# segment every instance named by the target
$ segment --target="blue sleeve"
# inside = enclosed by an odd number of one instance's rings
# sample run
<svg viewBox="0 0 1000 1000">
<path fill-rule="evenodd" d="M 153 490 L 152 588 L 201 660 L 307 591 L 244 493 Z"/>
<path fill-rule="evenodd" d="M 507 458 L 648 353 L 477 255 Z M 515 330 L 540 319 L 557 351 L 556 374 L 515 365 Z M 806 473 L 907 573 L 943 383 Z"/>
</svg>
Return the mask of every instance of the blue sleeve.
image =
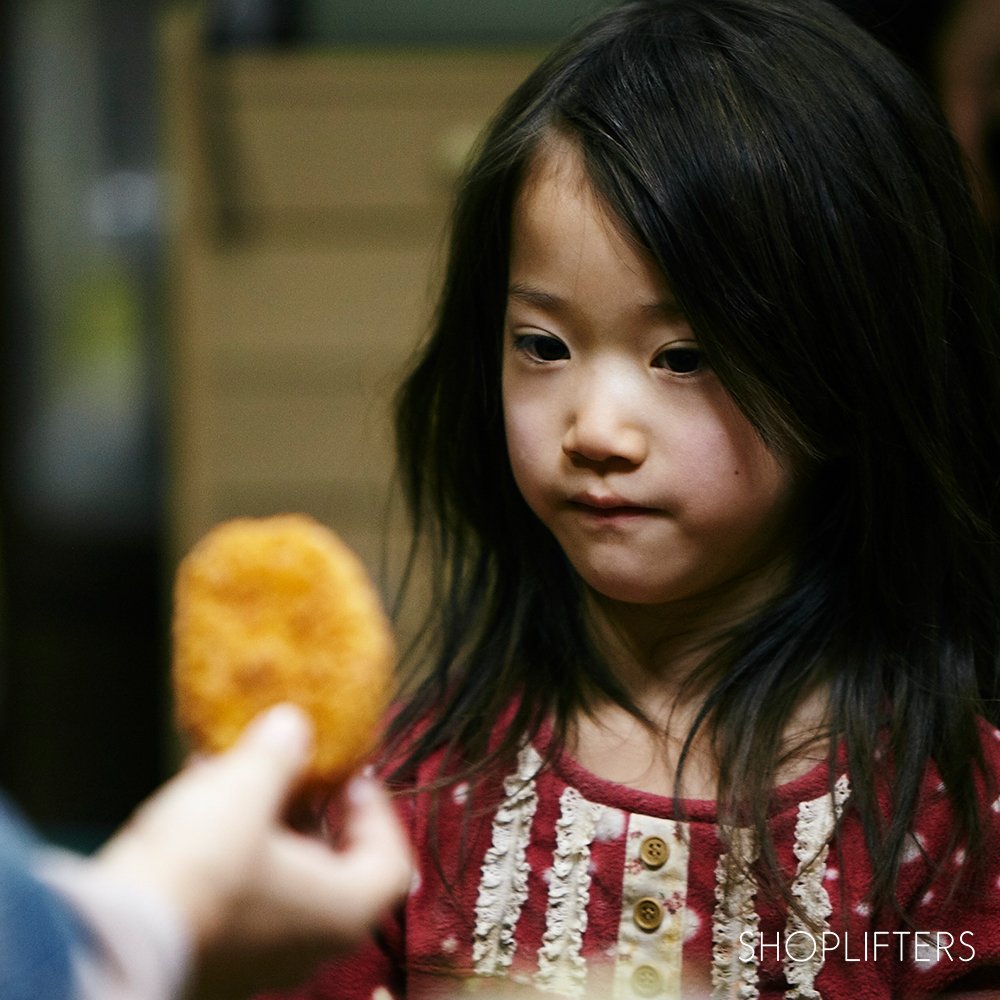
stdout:
<svg viewBox="0 0 1000 1000">
<path fill-rule="evenodd" d="M 74 994 L 71 961 L 74 946 L 84 941 L 85 933 L 66 904 L 51 890 L 35 878 L 31 869 L 32 842 L 28 832 L 4 800 L 0 797 L 0 997 L 6 1000 L 72 1000 Z"/>
</svg>

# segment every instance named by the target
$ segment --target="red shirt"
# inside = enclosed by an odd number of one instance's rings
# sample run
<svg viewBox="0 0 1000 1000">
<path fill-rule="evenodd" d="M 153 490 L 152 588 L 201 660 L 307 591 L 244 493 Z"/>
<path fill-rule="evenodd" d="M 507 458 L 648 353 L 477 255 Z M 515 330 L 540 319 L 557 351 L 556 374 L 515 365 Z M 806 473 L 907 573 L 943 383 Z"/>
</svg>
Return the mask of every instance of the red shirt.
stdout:
<svg viewBox="0 0 1000 1000">
<path fill-rule="evenodd" d="M 565 756 L 539 773 L 539 747 L 525 746 L 515 771 L 480 796 L 471 818 L 464 809 L 468 784 L 457 782 L 441 794 L 436 815 L 428 793 L 402 801 L 421 864 L 419 877 L 398 917 L 358 953 L 320 967 L 311 983 L 285 996 L 306 1000 L 425 1000 L 463 995 L 492 998 L 545 993 L 593 998 L 813 998 L 863 1000 L 924 997 L 961 982 L 1000 991 L 1000 801 L 980 783 L 987 848 L 980 871 L 949 897 L 949 890 L 971 861 L 961 849 L 943 857 L 953 825 L 950 807 L 934 769 L 925 776 L 915 830 L 898 879 L 898 902 L 913 922 L 873 915 L 864 897 L 872 872 L 859 821 L 849 808 L 850 780 L 821 766 L 775 791 L 770 829 L 793 895 L 817 929 L 813 934 L 787 907 L 766 899 L 745 867 L 726 859 L 752 860 L 757 850 L 748 831 L 735 830 L 726 845 L 720 835 L 714 802 L 687 801 L 679 818 L 671 800 L 599 779 Z M 988 778 L 1000 777 L 1000 733 L 984 724 L 981 728 Z M 421 767 L 418 783 L 436 776 L 440 761 L 432 757 Z"/>
</svg>

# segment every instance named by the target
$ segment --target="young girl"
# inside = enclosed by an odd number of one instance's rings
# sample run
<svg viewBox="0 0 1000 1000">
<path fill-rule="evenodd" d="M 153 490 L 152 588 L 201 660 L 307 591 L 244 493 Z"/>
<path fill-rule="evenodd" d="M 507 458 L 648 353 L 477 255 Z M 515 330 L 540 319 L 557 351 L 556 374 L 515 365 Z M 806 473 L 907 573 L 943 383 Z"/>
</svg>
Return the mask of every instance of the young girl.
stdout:
<svg viewBox="0 0 1000 1000">
<path fill-rule="evenodd" d="M 912 998 L 951 990 L 1000 997 L 1000 736 L 984 719 L 995 711 L 1000 628 L 1000 365 L 992 284 L 956 148 L 930 101 L 883 49 L 820 0 L 639 0 L 603 15 L 557 50 L 508 101 L 486 136 L 460 190 L 449 269 L 435 329 L 398 400 L 399 450 L 413 516 L 435 559 L 429 667 L 388 730 L 386 773 L 398 784 L 422 867 L 405 909 L 363 952 L 323 967 L 301 998 L 482 996 Z"/>
</svg>

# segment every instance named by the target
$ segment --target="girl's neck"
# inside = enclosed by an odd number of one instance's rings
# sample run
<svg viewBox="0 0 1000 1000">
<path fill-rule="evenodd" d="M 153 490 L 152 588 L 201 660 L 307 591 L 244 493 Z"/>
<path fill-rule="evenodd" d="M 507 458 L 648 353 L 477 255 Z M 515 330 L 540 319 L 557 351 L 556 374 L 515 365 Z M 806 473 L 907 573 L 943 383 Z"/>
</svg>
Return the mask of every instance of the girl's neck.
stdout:
<svg viewBox="0 0 1000 1000">
<path fill-rule="evenodd" d="M 678 793 L 687 798 L 714 799 L 718 788 L 719 763 L 703 726 L 691 744 L 685 765 L 682 789 L 675 788 L 675 775 L 684 742 L 699 713 L 715 677 L 701 669 L 708 659 L 720 651 L 732 631 L 767 598 L 758 590 L 727 602 L 691 601 L 669 607 L 649 607 L 612 602 L 594 593 L 589 598 L 589 620 L 599 649 L 638 710 L 651 725 L 646 725 L 609 698 L 577 716 L 568 749 L 581 765 L 603 778 L 668 797 Z M 802 753 L 793 754 L 778 776 L 785 782 L 808 770 L 826 751 L 825 744 L 810 742 L 808 735 L 821 730 L 826 708 L 826 691 L 823 687 L 807 694 L 793 712 L 786 727 L 786 745 L 807 747 Z"/>
<path fill-rule="evenodd" d="M 692 742 L 685 760 L 681 784 L 677 784 L 677 771 L 685 738 L 696 716 L 690 710 L 680 709 L 665 712 L 666 726 L 662 729 L 658 720 L 647 715 L 653 723 L 652 729 L 616 703 L 608 701 L 576 717 L 569 735 L 567 751 L 578 764 L 600 778 L 667 798 L 677 796 L 685 799 L 714 800 L 718 796 L 720 765 L 709 739 L 701 728 Z M 784 784 L 804 774 L 828 756 L 828 741 L 823 734 L 827 704 L 826 688 L 817 688 L 805 696 L 793 712 L 785 729 L 785 744 L 789 751 L 778 764 L 775 783 Z"/>
<path fill-rule="evenodd" d="M 699 668 L 724 646 L 730 636 L 780 590 L 787 578 L 787 565 L 782 561 L 762 570 L 747 580 L 731 582 L 727 589 L 665 604 L 641 605 L 611 600 L 593 591 L 587 596 L 587 616 L 595 642 L 617 678 L 640 707 L 649 707 L 652 718 L 661 716 L 656 705 L 667 705 L 673 711 L 686 706 L 696 713 L 706 692 L 706 683 L 698 678 Z"/>
</svg>

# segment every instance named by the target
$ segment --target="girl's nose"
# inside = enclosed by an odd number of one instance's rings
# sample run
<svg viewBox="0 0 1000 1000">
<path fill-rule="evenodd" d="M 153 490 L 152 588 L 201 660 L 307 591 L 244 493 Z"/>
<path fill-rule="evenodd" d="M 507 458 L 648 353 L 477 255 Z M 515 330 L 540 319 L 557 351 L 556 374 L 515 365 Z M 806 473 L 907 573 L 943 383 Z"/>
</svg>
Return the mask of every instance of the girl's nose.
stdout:
<svg viewBox="0 0 1000 1000">
<path fill-rule="evenodd" d="M 580 459 L 594 463 L 618 461 L 639 466 L 648 455 L 648 439 L 645 430 L 630 408 L 595 387 L 577 406 L 562 441 L 562 450 L 572 459 Z"/>
</svg>

